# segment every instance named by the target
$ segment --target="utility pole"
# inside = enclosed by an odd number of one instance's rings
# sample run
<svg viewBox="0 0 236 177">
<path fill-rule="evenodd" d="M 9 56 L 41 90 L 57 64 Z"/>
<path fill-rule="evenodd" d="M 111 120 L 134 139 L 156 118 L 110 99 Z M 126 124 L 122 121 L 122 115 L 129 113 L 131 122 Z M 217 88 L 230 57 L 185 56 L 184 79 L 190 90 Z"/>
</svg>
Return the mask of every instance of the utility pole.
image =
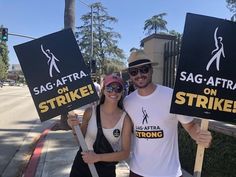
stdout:
<svg viewBox="0 0 236 177">
<path fill-rule="evenodd" d="M 89 6 L 91 7 L 91 58 L 93 58 L 93 5 Z"/>
</svg>

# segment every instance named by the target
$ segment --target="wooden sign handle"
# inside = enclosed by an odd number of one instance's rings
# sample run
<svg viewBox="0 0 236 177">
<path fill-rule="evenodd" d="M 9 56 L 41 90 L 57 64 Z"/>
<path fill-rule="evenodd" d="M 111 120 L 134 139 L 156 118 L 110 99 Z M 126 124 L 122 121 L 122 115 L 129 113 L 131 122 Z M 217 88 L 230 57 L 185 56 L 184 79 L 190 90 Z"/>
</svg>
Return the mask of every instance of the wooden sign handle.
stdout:
<svg viewBox="0 0 236 177">
<path fill-rule="evenodd" d="M 194 170 L 194 177 L 201 177 L 202 165 L 203 164 L 204 152 L 205 148 L 203 146 L 199 145 L 197 147 L 197 151 L 196 156 Z M 209 122 L 208 119 L 202 119 L 201 122 L 201 130 L 208 130 L 208 126 Z"/>
<path fill-rule="evenodd" d="M 79 126 L 75 126 L 74 128 L 78 139 L 81 147 L 83 151 L 88 151 L 88 147 L 87 146 L 83 135 L 81 130 Z M 92 177 L 99 177 L 95 167 L 94 164 L 88 164 L 88 166 L 92 175 Z"/>
</svg>

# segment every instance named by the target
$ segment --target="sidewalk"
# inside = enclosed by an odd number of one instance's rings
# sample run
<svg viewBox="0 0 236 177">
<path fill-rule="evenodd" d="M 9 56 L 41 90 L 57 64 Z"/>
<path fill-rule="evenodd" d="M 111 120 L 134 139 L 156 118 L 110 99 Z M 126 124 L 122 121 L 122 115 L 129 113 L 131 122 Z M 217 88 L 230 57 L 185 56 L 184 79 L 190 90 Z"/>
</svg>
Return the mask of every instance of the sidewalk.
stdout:
<svg viewBox="0 0 236 177">
<path fill-rule="evenodd" d="M 8 164 L 4 170 L 2 174 L 0 174 L 1 177 L 20 177 L 22 174 L 23 170 L 27 165 L 30 158 L 35 148 L 35 145 L 38 141 L 42 134 L 42 132 L 46 129 L 50 129 L 54 124 L 55 126 L 55 121 L 59 120 L 60 119 L 56 118 L 41 123 L 39 119 L 35 122 L 35 124 L 31 127 L 32 129 L 28 132 L 21 145 L 19 149 L 16 151 L 11 160 Z"/>
<path fill-rule="evenodd" d="M 24 177 L 69 177 L 70 170 L 75 156 L 78 150 L 78 144 L 74 136 L 71 131 L 59 130 L 54 130 L 52 129 L 43 133 L 43 137 L 39 141 L 36 147 L 33 155 L 23 176 Z M 124 162 L 120 162 L 117 166 L 117 177 L 128 177 L 129 173 L 128 165 Z M 82 116 L 84 110 L 80 108 L 80 115 Z"/>
<path fill-rule="evenodd" d="M 38 164 L 36 173 L 35 177 L 69 177 L 69 174 L 71 166 L 72 166 L 73 160 L 78 150 L 78 146 L 71 132 L 69 131 L 64 131 L 60 130 L 58 131 L 50 131 L 46 138 L 46 140 L 41 154 L 39 163 Z M 129 171 L 127 166 L 124 162 L 117 165 L 117 172 L 118 176 L 116 177 L 127 177 L 129 173 Z"/>
<path fill-rule="evenodd" d="M 70 130 L 56 130 L 52 129 L 46 129 L 42 134 L 40 139 L 37 144 L 33 154 L 29 162 L 26 170 L 22 177 L 69 177 L 70 170 L 75 156 L 78 150 L 78 144 L 74 136 Z M 129 173 L 129 168 L 127 163 L 124 161 L 118 164 L 116 171 L 117 177 L 128 177 Z M 81 109 L 77 111 L 81 117 L 83 115 L 84 109 Z M 183 177 L 193 177 L 186 173 L 183 169 Z"/>
</svg>

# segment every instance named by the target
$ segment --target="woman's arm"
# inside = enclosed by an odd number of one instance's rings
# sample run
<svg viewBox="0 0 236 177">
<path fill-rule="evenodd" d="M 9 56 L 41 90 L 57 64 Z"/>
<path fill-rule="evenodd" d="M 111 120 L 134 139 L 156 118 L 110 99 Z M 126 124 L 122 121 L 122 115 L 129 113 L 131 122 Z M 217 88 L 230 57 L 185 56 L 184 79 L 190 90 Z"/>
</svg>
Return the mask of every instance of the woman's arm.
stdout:
<svg viewBox="0 0 236 177">
<path fill-rule="evenodd" d="M 121 136 L 121 151 L 117 152 L 100 154 L 97 154 L 93 152 L 82 152 L 83 158 L 83 160 L 87 163 L 93 163 L 101 161 L 105 161 L 108 162 L 124 160 L 128 158 L 130 153 L 131 139 L 132 126 L 133 126 L 130 118 L 127 114 L 124 120 L 124 123 Z"/>
<path fill-rule="evenodd" d="M 82 124 L 81 124 L 80 120 L 77 119 L 77 115 L 78 116 L 75 111 L 72 111 L 68 113 L 68 117 L 67 121 L 68 125 L 72 128 L 73 134 L 75 134 L 74 126 L 79 125 L 80 125 L 81 130 L 84 136 L 85 136 L 85 134 L 87 130 L 87 126 L 92 114 L 92 108 L 90 107 L 88 108 L 87 108 L 84 112 L 82 120 Z"/>
<path fill-rule="evenodd" d="M 85 136 L 87 129 L 88 123 L 92 115 L 92 107 L 90 107 L 86 109 L 83 115 L 82 123 L 80 127 L 81 127 L 81 130 L 84 136 Z"/>
</svg>

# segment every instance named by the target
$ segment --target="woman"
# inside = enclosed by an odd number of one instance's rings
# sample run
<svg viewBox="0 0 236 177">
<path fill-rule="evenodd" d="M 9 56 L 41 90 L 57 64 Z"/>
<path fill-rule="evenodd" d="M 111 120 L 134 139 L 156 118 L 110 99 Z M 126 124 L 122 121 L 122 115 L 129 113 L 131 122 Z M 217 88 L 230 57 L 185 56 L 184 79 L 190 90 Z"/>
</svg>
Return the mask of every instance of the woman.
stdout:
<svg viewBox="0 0 236 177">
<path fill-rule="evenodd" d="M 109 75 L 104 78 L 104 80 L 100 102 L 100 103 L 96 108 L 94 107 L 86 109 L 84 113 L 82 122 L 81 129 L 85 137 L 85 140 L 89 150 L 89 152 L 81 152 L 81 148 L 78 152 L 76 156 L 71 170 L 70 177 L 90 177 L 91 175 L 87 164 L 94 163 L 98 173 L 99 177 L 115 177 L 115 164 L 114 162 L 126 159 L 128 158 L 130 152 L 131 132 L 132 128 L 132 124 L 130 119 L 128 115 L 123 111 L 122 102 L 122 97 L 124 86 L 122 79 L 119 76 Z M 98 130 L 97 125 L 98 125 L 97 120 L 100 114 L 101 125 L 103 133 L 110 144 L 114 152 L 104 153 L 95 153 L 94 144 L 97 134 Z M 73 114 L 69 114 L 68 120 L 68 124 L 72 127 L 79 124 L 79 122 Z"/>
</svg>

